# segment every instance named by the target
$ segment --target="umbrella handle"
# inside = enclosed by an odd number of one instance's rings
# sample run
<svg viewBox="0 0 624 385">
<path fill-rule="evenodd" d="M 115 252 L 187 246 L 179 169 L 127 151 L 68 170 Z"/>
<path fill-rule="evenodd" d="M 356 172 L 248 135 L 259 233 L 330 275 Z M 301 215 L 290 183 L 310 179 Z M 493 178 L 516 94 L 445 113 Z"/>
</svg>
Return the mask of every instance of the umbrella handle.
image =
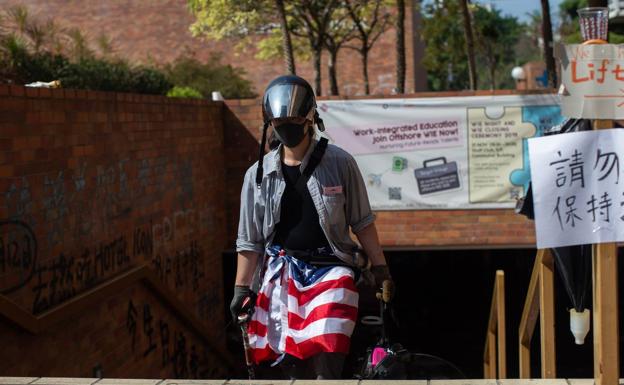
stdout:
<svg viewBox="0 0 624 385">
<path fill-rule="evenodd" d="M 244 309 L 237 317 L 241 330 L 244 350 L 246 366 L 248 374 L 250 380 L 256 379 L 255 371 L 253 362 L 251 356 L 251 348 L 249 342 L 249 338 L 247 328 L 251 313 L 252 300 L 249 296 L 244 299 L 240 309 Z"/>
</svg>

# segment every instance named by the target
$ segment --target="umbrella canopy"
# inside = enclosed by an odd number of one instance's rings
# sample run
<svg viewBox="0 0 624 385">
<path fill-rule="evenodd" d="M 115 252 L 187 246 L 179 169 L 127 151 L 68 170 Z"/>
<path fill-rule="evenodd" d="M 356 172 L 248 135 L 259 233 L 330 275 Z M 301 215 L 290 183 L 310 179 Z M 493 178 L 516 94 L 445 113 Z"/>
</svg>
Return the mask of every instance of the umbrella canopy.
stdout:
<svg viewBox="0 0 624 385">
<path fill-rule="evenodd" d="M 591 293 L 590 289 L 591 281 L 591 260 L 592 252 L 591 245 L 582 245 L 576 246 L 562 247 L 553 249 L 556 268 L 564 284 L 567 293 L 573 306 L 577 312 L 582 312 L 587 306 Z"/>
</svg>

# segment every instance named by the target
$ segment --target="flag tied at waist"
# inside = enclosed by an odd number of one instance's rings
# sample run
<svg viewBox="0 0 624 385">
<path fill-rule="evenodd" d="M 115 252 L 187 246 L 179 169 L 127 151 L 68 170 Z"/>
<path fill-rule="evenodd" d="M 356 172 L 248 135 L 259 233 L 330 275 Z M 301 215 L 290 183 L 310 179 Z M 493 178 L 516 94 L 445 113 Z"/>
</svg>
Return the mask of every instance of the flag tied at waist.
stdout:
<svg viewBox="0 0 624 385">
<path fill-rule="evenodd" d="M 254 363 L 278 359 L 286 353 L 303 360 L 322 352 L 348 353 L 351 335 L 357 319 L 358 301 L 359 296 L 355 286 L 353 269 L 343 266 L 331 266 L 315 267 L 286 254 L 277 245 L 267 248 L 268 258 L 261 287 L 257 297 L 255 310 L 248 326 L 249 341 Z"/>
</svg>

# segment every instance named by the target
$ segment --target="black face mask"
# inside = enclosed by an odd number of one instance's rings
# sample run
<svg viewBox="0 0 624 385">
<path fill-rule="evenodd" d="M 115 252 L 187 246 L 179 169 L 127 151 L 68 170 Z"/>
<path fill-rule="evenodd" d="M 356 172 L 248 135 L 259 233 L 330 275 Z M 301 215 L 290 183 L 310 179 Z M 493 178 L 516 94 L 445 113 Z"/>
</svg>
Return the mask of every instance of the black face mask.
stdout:
<svg viewBox="0 0 624 385">
<path fill-rule="evenodd" d="M 305 136 L 305 124 L 289 123 L 284 123 L 274 128 L 274 130 L 277 137 L 285 146 L 290 147 L 294 147 L 301 143 Z"/>
</svg>

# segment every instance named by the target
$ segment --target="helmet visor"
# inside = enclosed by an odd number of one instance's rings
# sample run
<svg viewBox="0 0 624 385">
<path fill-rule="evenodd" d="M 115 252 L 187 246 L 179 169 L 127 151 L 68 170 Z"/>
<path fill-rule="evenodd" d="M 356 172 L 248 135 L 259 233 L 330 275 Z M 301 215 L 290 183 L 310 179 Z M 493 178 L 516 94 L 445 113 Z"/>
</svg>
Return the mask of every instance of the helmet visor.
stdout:
<svg viewBox="0 0 624 385">
<path fill-rule="evenodd" d="M 315 105 L 314 100 L 314 96 L 306 87 L 296 84 L 279 84 L 271 87 L 266 92 L 264 98 L 263 105 L 267 119 L 306 118 Z"/>
</svg>

